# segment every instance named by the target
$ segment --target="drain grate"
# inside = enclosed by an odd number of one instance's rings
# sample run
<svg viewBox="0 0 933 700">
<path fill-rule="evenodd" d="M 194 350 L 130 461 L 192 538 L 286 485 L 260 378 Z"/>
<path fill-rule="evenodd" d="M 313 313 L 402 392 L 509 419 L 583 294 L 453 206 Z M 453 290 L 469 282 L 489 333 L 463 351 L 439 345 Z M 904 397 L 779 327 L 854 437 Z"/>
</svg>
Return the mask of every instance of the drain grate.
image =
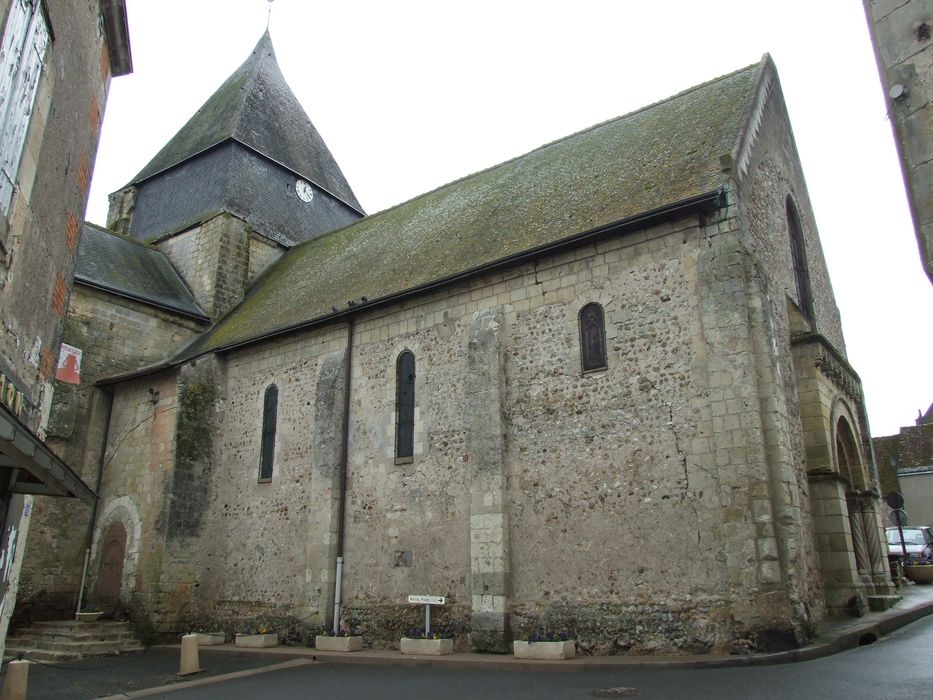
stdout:
<svg viewBox="0 0 933 700">
<path fill-rule="evenodd" d="M 591 691 L 591 695 L 598 698 L 610 698 L 631 697 L 636 695 L 639 693 L 639 689 L 632 687 L 611 687 L 613 688 L 598 689 Z"/>
</svg>

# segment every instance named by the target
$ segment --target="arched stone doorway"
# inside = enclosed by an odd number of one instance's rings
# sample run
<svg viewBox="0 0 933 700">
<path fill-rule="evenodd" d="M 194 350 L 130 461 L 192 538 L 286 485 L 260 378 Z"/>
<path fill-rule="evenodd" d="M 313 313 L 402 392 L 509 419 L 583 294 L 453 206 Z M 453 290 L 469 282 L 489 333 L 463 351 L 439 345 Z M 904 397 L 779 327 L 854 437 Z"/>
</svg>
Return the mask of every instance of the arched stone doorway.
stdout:
<svg viewBox="0 0 933 700">
<path fill-rule="evenodd" d="M 835 424 L 835 455 L 839 474 L 847 480 L 846 499 L 852 544 L 858 576 L 865 584 L 882 585 L 886 583 L 885 553 L 882 549 L 879 524 L 878 496 L 869 486 L 869 482 L 854 433 L 846 416 L 840 415 Z"/>
<path fill-rule="evenodd" d="M 118 609 L 120 598 L 126 549 L 127 534 L 123 525 L 115 521 L 107 530 L 102 540 L 100 565 L 96 590 L 96 603 L 104 612 L 113 613 Z"/>
</svg>

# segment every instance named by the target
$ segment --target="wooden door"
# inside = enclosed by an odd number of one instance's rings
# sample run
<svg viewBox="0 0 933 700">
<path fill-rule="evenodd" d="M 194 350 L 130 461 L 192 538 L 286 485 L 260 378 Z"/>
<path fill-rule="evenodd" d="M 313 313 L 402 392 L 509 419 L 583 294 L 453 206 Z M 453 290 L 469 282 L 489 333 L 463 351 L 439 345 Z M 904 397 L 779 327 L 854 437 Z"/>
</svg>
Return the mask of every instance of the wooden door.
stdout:
<svg viewBox="0 0 933 700">
<path fill-rule="evenodd" d="M 120 523 L 114 523 L 107 530 L 102 543 L 102 551 L 97 586 L 97 600 L 93 602 L 102 610 L 109 613 L 115 612 L 119 604 L 127 537 L 125 529 Z"/>
</svg>

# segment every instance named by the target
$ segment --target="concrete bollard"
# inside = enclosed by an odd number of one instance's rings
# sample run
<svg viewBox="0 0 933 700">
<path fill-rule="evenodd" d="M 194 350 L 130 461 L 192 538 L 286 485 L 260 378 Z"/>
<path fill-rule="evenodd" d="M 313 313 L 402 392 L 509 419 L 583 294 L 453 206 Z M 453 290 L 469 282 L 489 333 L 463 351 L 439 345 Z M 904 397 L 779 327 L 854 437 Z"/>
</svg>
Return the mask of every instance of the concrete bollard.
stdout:
<svg viewBox="0 0 933 700">
<path fill-rule="evenodd" d="M 14 660 L 9 662 L 7 669 L 0 700 L 27 700 L 28 671 L 30 662 L 26 660 Z"/>
<path fill-rule="evenodd" d="M 181 650 L 180 669 L 178 675 L 187 675 L 200 672 L 198 649 L 198 636 L 195 634 L 187 634 L 182 637 L 181 644 Z"/>
</svg>

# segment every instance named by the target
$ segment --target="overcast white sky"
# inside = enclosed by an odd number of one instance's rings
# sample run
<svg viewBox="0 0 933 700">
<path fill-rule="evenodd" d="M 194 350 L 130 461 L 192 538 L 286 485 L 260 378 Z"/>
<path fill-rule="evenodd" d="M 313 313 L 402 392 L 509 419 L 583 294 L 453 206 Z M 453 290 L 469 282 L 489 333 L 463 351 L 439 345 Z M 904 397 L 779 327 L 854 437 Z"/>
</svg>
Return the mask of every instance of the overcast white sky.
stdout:
<svg viewBox="0 0 933 700">
<path fill-rule="evenodd" d="M 923 274 L 860 0 L 666 0 L 662 2 L 475 0 L 468 2 L 274 0 L 270 28 L 279 64 L 285 77 L 329 147 L 366 211 L 370 214 L 574 132 L 758 61 L 768 51 L 777 65 L 843 321 L 849 360 L 863 380 L 873 435 L 894 434 L 933 402 L 933 288 Z M 268 0 L 127 0 L 135 73 L 113 80 L 86 218 L 104 224 L 108 194 L 127 183 L 246 58 L 266 27 Z"/>
</svg>

